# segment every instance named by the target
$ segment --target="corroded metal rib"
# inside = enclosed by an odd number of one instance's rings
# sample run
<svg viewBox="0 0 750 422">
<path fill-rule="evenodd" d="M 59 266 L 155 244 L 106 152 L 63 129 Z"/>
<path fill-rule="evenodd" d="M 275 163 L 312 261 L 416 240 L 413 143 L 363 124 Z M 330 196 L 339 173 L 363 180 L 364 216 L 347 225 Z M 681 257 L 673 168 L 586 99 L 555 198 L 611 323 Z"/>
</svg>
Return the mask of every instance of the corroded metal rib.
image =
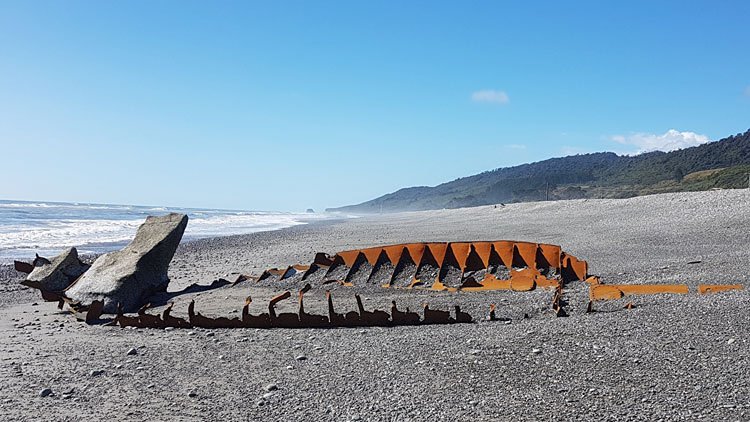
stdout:
<svg viewBox="0 0 750 422">
<path fill-rule="evenodd" d="M 275 268 L 264 271 L 258 280 L 276 280 L 294 277 L 299 274 L 302 281 L 320 285 L 336 283 L 346 286 L 356 286 L 366 284 L 376 284 L 386 288 L 416 288 L 455 291 L 510 290 L 525 291 L 540 287 L 556 288 L 567 282 L 586 279 L 588 268 L 586 262 L 564 252 L 556 245 L 514 241 L 480 241 L 476 242 L 430 242 L 397 244 L 338 252 L 333 257 L 318 252 L 310 266 L 290 266 L 285 270 Z"/>
<path fill-rule="evenodd" d="M 267 314 L 253 315 L 249 313 L 249 306 L 252 301 L 250 297 L 246 299 L 241 318 L 209 317 L 203 315 L 195 310 L 195 301 L 191 301 L 188 307 L 188 320 L 171 316 L 172 304 L 169 305 L 161 315 L 147 314 L 148 304 L 141 308 L 136 316 L 124 315 L 120 309 L 113 323 L 122 327 L 155 328 L 163 328 L 167 327 L 184 328 L 198 327 L 203 328 L 317 328 L 350 327 L 416 325 L 470 323 L 474 320 L 469 314 L 461 311 L 459 306 L 455 306 L 455 317 L 448 311 L 430 309 L 428 305 L 424 305 L 424 316 L 421 320 L 419 315 L 408 310 L 404 312 L 398 310 L 393 300 L 390 314 L 381 310 L 366 311 L 361 298 L 356 294 L 357 311 L 350 311 L 345 314 L 335 313 L 332 297 L 330 291 L 326 292 L 329 313 L 326 317 L 305 312 L 303 298 L 305 293 L 311 289 L 307 284 L 298 294 L 298 313 L 276 313 L 275 305 L 291 296 L 291 292 L 285 291 L 270 300 Z M 94 309 L 88 312 L 94 312 L 90 322 L 101 314 Z"/>
</svg>

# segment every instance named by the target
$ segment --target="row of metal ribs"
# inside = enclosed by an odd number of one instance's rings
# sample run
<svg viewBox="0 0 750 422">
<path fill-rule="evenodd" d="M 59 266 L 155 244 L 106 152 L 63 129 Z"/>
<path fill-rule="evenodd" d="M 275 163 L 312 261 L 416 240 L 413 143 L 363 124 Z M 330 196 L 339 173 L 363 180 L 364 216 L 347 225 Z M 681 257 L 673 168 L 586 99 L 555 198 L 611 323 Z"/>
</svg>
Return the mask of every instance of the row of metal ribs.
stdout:
<svg viewBox="0 0 750 422">
<path fill-rule="evenodd" d="M 252 279 L 262 282 L 284 280 L 304 287 L 299 290 L 297 313 L 277 313 L 275 307 L 278 302 L 292 297 L 288 290 L 269 301 L 268 312 L 255 315 L 249 313 L 251 298 L 247 298 L 240 318 L 209 317 L 196 312 L 194 301 L 189 304 L 187 319 L 171 316 L 172 304 L 160 315 L 147 314 L 147 304 L 134 317 L 119 312 L 112 323 L 123 327 L 160 328 L 170 327 L 181 328 L 307 328 L 385 326 L 463 323 L 472 322 L 472 317 L 455 306 L 454 312 L 431 309 L 425 304 L 421 315 L 408 309 L 400 311 L 393 300 L 390 312 L 380 310 L 366 311 L 359 295 L 355 294 L 358 310 L 341 314 L 335 311 L 330 291 L 326 291 L 329 315 L 310 314 L 304 310 L 303 296 L 315 285 L 322 286 L 333 282 L 346 286 L 380 285 L 385 288 L 410 288 L 455 291 L 475 291 L 500 290 L 529 291 L 539 287 L 553 290 L 551 309 L 555 316 L 566 316 L 564 294 L 566 283 L 584 279 L 590 288 L 587 312 L 595 312 L 593 304 L 598 301 L 617 300 L 629 295 L 660 294 L 684 294 L 689 292 L 687 284 L 604 284 L 595 276 L 589 276 L 586 262 L 564 252 L 556 245 L 509 241 L 480 241 L 476 242 L 409 243 L 340 252 L 332 256 L 319 252 L 310 265 L 295 265 L 282 269 L 265 270 L 258 278 L 242 276 L 237 281 Z M 98 322 L 103 308 L 102 302 L 94 302 L 81 315 L 88 322 Z M 741 289 L 742 285 L 718 285 L 700 284 L 697 289 L 700 294 Z M 494 305 L 490 305 L 489 320 L 496 320 Z M 630 301 L 625 307 L 631 309 L 634 305 Z"/>
<path fill-rule="evenodd" d="M 206 317 L 195 311 L 195 304 L 192 300 L 188 307 L 188 319 L 171 316 L 172 303 L 159 316 L 146 313 L 147 306 L 143 307 L 136 316 L 127 316 L 120 311 L 112 323 L 122 327 L 155 328 L 189 328 L 193 327 L 208 328 L 312 328 L 417 325 L 463 323 L 472 323 L 472 317 L 467 313 L 461 311 L 459 306 L 455 306 L 453 315 L 448 311 L 430 309 L 427 304 L 423 305 L 423 316 L 409 310 L 399 310 L 393 300 L 390 313 L 380 310 L 366 311 L 359 295 L 355 294 L 358 310 L 342 314 L 335 311 L 330 291 L 326 292 L 328 307 L 328 315 L 317 315 L 306 312 L 304 308 L 303 295 L 312 287 L 308 284 L 298 292 L 298 313 L 277 313 L 275 307 L 278 302 L 291 297 L 291 293 L 287 291 L 275 297 L 269 302 L 268 313 L 253 315 L 249 313 L 249 307 L 252 301 L 248 296 L 240 318 Z M 96 302 L 89 307 L 84 319 L 92 324 L 101 316 L 102 302 Z"/>
<path fill-rule="evenodd" d="M 476 242 L 409 243 L 345 251 L 331 257 L 323 253 L 318 253 L 310 265 L 295 265 L 282 269 L 274 268 L 263 272 L 257 280 L 264 281 L 291 279 L 318 285 L 337 283 L 348 286 L 367 284 L 378 284 L 386 288 L 424 288 L 436 290 L 514 290 L 525 291 L 540 287 L 558 287 L 566 282 L 586 279 L 588 270 L 587 263 L 563 251 L 557 245 L 510 241 L 480 241 Z"/>
</svg>

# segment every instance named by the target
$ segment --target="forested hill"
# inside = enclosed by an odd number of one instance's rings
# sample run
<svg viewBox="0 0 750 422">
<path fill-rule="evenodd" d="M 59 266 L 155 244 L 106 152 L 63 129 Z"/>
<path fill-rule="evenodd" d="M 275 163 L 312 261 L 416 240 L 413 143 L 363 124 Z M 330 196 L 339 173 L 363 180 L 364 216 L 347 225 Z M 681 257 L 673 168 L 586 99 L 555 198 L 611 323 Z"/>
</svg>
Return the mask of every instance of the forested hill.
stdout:
<svg viewBox="0 0 750 422">
<path fill-rule="evenodd" d="M 403 189 L 360 204 L 328 209 L 334 211 L 369 213 L 466 207 L 491 204 L 545 200 L 589 198 L 622 198 L 664 192 L 704 190 L 716 188 L 743 188 L 748 186 L 748 173 L 750 169 L 750 129 L 747 132 L 698 146 L 670 152 L 654 152 L 631 156 L 622 156 L 609 152 L 575 155 L 489 171 L 462 178 L 433 187 L 412 187 Z"/>
</svg>

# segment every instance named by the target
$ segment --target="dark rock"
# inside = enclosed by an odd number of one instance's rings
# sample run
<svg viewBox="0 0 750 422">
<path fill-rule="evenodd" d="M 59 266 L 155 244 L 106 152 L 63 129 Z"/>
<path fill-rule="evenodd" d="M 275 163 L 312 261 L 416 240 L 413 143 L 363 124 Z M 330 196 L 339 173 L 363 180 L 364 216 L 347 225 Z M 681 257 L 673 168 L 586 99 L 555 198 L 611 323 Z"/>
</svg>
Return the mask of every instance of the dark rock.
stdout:
<svg viewBox="0 0 750 422">
<path fill-rule="evenodd" d="M 27 277 L 21 284 L 48 292 L 60 293 L 67 288 L 87 270 L 90 266 L 81 262 L 75 248 L 69 248 L 51 260 L 38 261 L 38 263 Z"/>
<path fill-rule="evenodd" d="M 273 383 L 271 383 L 267 385 L 262 388 L 267 392 L 278 390 L 278 388 L 277 384 Z"/>
<path fill-rule="evenodd" d="M 168 268 L 187 225 L 188 219 L 186 215 L 173 213 L 159 217 L 148 217 L 138 230 L 133 241 L 122 250 L 100 256 L 93 264 L 90 269 L 65 291 L 65 295 L 82 306 L 88 306 L 94 301 L 99 300 L 104 302 L 104 313 L 116 313 L 118 303 L 125 312 L 133 312 L 139 309 L 149 297 L 158 292 L 166 291 L 168 281 Z"/>
</svg>

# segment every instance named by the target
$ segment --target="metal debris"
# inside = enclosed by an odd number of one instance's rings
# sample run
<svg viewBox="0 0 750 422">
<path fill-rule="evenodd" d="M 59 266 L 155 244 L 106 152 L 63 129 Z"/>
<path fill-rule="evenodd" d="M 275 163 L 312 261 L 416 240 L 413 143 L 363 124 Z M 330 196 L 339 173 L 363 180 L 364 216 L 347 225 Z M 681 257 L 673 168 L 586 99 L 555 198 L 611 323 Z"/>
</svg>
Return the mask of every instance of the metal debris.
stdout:
<svg viewBox="0 0 750 422">
<path fill-rule="evenodd" d="M 508 290 L 522 292 L 543 288 L 552 290 L 551 313 L 559 317 L 566 317 L 565 287 L 580 280 L 589 286 L 589 298 L 586 313 L 595 312 L 595 302 L 621 299 L 626 296 L 660 294 L 689 294 L 691 289 L 685 284 L 605 284 L 596 276 L 589 276 L 587 262 L 565 252 L 555 245 L 510 241 L 479 241 L 481 242 L 408 243 L 344 251 L 331 256 L 318 252 L 310 265 L 292 265 L 283 269 L 273 268 L 265 271 L 258 277 L 240 274 L 232 284 L 237 286 L 241 282 L 269 284 L 281 281 L 304 286 L 297 293 L 298 308 L 296 313 L 287 312 L 277 313 L 276 304 L 293 297 L 291 291 L 285 291 L 273 297 L 268 304 L 267 313 L 251 314 L 249 310 L 253 298 L 246 298 L 240 317 L 208 317 L 196 311 L 194 300 L 189 303 L 187 319 L 171 316 L 173 302 L 159 315 L 148 314 L 149 304 L 143 305 L 136 315 L 126 315 L 118 305 L 116 317 L 109 324 L 124 327 L 155 328 L 315 328 L 387 326 L 471 323 L 474 319 L 456 305 L 452 311 L 432 309 L 425 303 L 421 315 L 408 309 L 400 310 L 393 300 L 389 312 L 376 309 L 367 311 L 359 294 L 354 294 L 357 310 L 344 313 L 336 312 L 331 291 L 326 289 L 328 315 L 319 315 L 307 312 L 304 306 L 304 297 L 314 286 L 325 288 L 332 283 L 349 287 L 372 285 L 390 289 L 417 289 L 456 292 L 475 292 L 495 290 Z M 95 301 L 86 308 L 66 297 L 42 291 L 43 298 L 68 304 L 80 319 L 90 324 L 102 322 L 103 302 Z M 695 290 L 701 294 L 743 289 L 741 284 L 716 285 L 702 284 Z M 16 270 L 28 273 L 47 259 L 37 256 L 33 263 L 14 262 Z M 192 286 L 174 295 L 219 288 L 231 282 L 219 280 L 210 286 Z M 495 304 L 491 304 L 487 321 L 509 321 L 497 317 Z M 635 306 L 630 300 L 623 308 L 632 310 Z M 157 298 L 163 305 L 167 300 Z"/>
<path fill-rule="evenodd" d="M 370 327 L 374 326 L 385 327 L 401 325 L 416 325 L 470 323 L 474 320 L 468 313 L 462 312 L 457 305 L 452 316 L 449 311 L 429 309 L 428 304 L 424 305 L 424 317 L 420 319 L 419 315 L 408 310 L 404 312 L 398 311 L 393 300 L 390 314 L 382 310 L 365 311 L 360 295 L 355 295 L 358 311 L 351 311 L 344 314 L 335 313 L 330 291 L 326 292 L 329 308 L 329 316 L 310 314 L 304 311 L 303 294 L 311 288 L 307 284 L 299 293 L 299 313 L 276 313 L 275 307 L 277 303 L 291 297 L 291 292 L 285 291 L 270 300 L 267 314 L 252 315 L 247 311 L 252 300 L 248 297 L 244 305 L 241 318 L 207 317 L 195 311 L 195 302 L 191 301 L 188 307 L 188 320 L 170 316 L 173 303 L 160 315 L 147 314 L 148 305 L 140 309 L 137 316 L 127 316 L 120 311 L 112 323 L 122 327 L 155 328 L 175 327 L 174 328 L 321 328 L 346 327 Z"/>
<path fill-rule="evenodd" d="M 557 288 L 566 282 L 586 279 L 588 267 L 586 262 L 564 252 L 556 245 L 509 241 L 482 241 L 478 242 L 416 243 L 399 244 L 339 252 L 332 257 L 319 252 L 310 265 L 292 265 L 284 269 L 273 268 L 265 271 L 258 277 L 258 281 L 270 282 L 295 278 L 318 286 L 333 283 L 351 287 L 367 284 L 378 284 L 385 288 L 427 289 L 445 291 L 471 291 L 504 290 L 528 291 L 538 287 Z"/>
</svg>

